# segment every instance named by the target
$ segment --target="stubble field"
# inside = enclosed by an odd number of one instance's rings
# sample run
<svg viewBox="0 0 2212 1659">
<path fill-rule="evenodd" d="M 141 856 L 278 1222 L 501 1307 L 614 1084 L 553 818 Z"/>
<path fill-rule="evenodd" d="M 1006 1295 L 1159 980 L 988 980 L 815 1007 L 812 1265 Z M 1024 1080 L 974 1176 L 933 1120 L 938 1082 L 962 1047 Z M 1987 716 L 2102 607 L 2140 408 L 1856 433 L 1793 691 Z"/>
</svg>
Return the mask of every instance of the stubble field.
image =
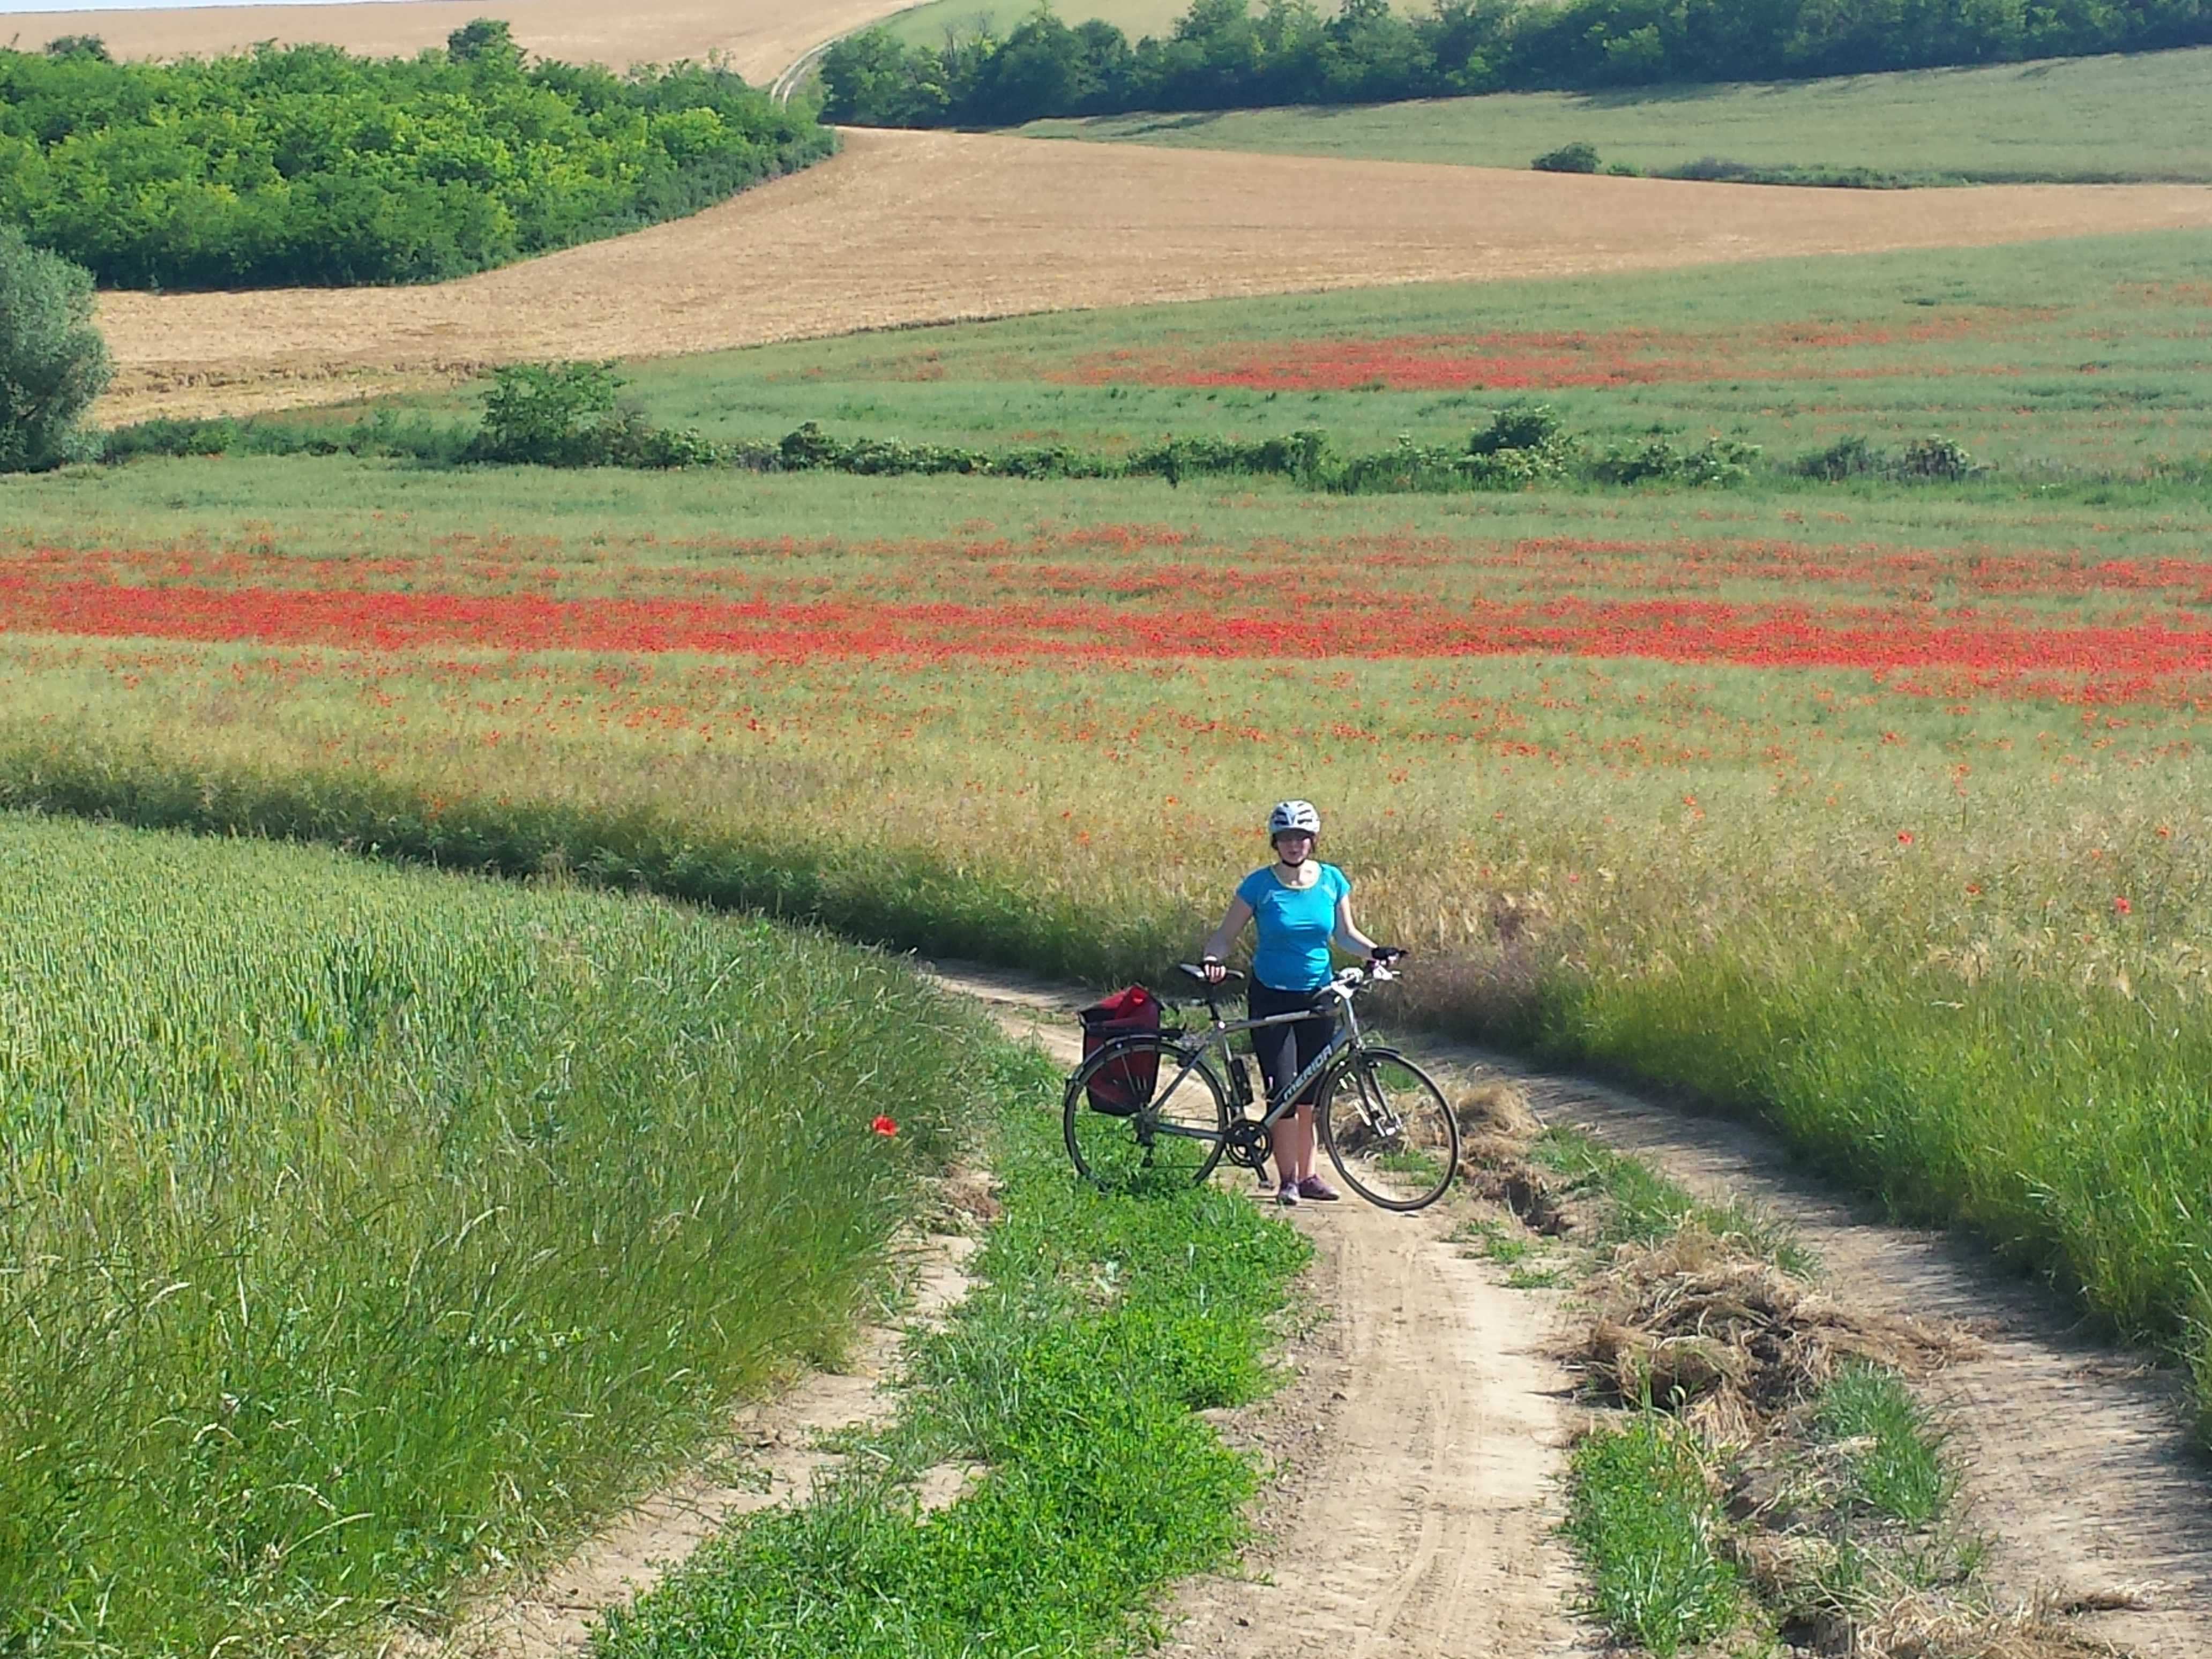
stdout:
<svg viewBox="0 0 2212 1659">
<path fill-rule="evenodd" d="M 103 418 L 269 407 L 461 375 L 491 362 L 560 356 L 656 356 L 798 337 L 1068 308 L 1415 283 L 1573 275 L 1829 252 L 1969 246 L 2039 238 L 2212 225 L 2212 189 L 2193 185 L 1999 187 L 1964 192 L 1836 192 L 1551 175 L 1409 164 L 1067 144 L 981 135 L 852 131 L 841 156 L 689 219 L 434 288 L 103 295 L 98 313 L 119 368 Z"/>
<path fill-rule="evenodd" d="M 560 60 L 603 63 L 619 70 L 635 64 L 726 57 L 733 69 L 756 84 L 766 84 L 793 61 L 817 44 L 898 9 L 896 0 L 742 0 L 737 4 L 705 4 L 697 0 L 652 0 L 618 8 L 571 0 L 514 0 L 489 9 L 512 25 L 514 39 L 534 55 Z M 10 13 L 4 28 L 27 49 L 66 34 L 98 34 L 117 57 L 161 58 L 239 51 L 272 39 L 289 44 L 323 43 L 377 56 L 410 56 L 426 47 L 443 45 L 449 33 L 488 11 L 480 0 L 369 0 L 364 3 L 317 5 L 240 5 Z"/>
</svg>

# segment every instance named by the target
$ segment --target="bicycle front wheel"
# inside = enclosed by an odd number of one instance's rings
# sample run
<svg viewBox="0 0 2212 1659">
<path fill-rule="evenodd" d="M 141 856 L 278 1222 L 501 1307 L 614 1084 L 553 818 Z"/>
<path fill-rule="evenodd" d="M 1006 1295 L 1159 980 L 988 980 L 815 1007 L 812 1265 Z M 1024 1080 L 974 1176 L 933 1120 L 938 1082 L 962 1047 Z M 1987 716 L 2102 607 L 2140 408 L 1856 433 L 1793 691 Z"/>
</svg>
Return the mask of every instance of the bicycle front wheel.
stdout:
<svg viewBox="0 0 2212 1659">
<path fill-rule="evenodd" d="M 1387 1210 L 1416 1211 L 1435 1201 L 1449 1187 L 1457 1169 L 1461 1141 L 1456 1118 L 1436 1083 L 1409 1060 L 1392 1050 L 1370 1048 L 1355 1054 L 1334 1072 L 1316 1107 L 1318 1138 L 1339 1173 L 1360 1197 Z"/>
<path fill-rule="evenodd" d="M 1065 1144 L 1079 1176 L 1105 1188 L 1127 1189 L 1151 1185 L 1190 1185 L 1204 1182 L 1222 1155 L 1230 1118 L 1225 1090 L 1210 1066 L 1165 1039 L 1142 1035 L 1110 1043 L 1088 1060 L 1068 1079 L 1063 1109 Z"/>
</svg>

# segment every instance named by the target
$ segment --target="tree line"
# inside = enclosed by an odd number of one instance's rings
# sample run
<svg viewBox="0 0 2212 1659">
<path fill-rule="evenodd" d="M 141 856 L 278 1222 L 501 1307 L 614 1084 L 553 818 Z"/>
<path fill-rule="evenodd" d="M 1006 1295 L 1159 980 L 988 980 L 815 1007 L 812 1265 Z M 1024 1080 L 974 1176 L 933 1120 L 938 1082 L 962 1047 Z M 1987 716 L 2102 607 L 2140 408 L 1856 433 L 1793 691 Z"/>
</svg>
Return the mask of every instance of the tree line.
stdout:
<svg viewBox="0 0 2212 1659">
<path fill-rule="evenodd" d="M 817 160 L 835 148 L 835 135 L 806 113 L 783 110 L 726 68 L 685 64 L 617 75 L 601 68 L 526 59 L 503 22 L 479 19 L 413 58 L 364 58 L 327 46 L 260 46 L 243 53 L 170 63 L 114 63 L 95 37 L 64 37 L 40 52 L 0 50 L 0 222 L 117 287 L 200 288 L 420 282 L 443 279 L 698 210 L 753 183 Z"/>
<path fill-rule="evenodd" d="M 1071 27 L 1043 7 L 1004 37 L 951 35 L 940 46 L 905 45 L 881 27 L 848 38 L 826 52 L 821 66 L 826 119 L 895 126 L 1006 125 L 1045 117 L 1381 101 L 1516 89 L 1594 89 L 1668 82 L 1784 79 L 2165 48 L 2212 42 L 2212 0 L 1438 0 L 1426 15 L 1404 15 L 1384 0 L 1347 0 L 1330 16 L 1308 0 L 1265 0 L 1256 14 L 1246 0 L 1194 0 L 1168 36 L 1131 42 L 1116 26 L 1096 19 Z"/>
</svg>

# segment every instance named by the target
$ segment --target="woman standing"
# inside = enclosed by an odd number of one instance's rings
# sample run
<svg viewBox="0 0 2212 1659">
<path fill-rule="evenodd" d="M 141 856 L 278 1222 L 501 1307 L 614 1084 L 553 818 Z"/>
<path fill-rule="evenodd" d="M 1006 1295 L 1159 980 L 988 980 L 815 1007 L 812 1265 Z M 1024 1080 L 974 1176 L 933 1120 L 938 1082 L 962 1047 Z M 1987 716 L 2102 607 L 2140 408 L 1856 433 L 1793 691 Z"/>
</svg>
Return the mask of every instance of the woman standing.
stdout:
<svg viewBox="0 0 2212 1659">
<path fill-rule="evenodd" d="M 1315 859 L 1321 823 L 1316 807 L 1305 800 L 1285 800 L 1273 808 L 1267 826 L 1276 859 L 1242 880 L 1218 930 L 1206 943 L 1201 961 L 1208 981 L 1220 982 L 1225 957 L 1249 921 L 1257 923 L 1257 941 L 1247 998 L 1249 1017 L 1259 1019 L 1308 1009 L 1332 976 L 1331 943 L 1374 961 L 1404 954 L 1366 938 L 1353 923 L 1349 901 L 1352 884 L 1339 868 Z M 1316 1082 L 1270 1132 L 1279 1180 L 1278 1203 L 1336 1200 L 1340 1194 L 1313 1172 Z M 1299 1021 L 1253 1031 L 1252 1040 L 1271 1098 L 1325 1049 L 1335 1033 L 1334 1009 L 1324 1008 Z"/>
</svg>

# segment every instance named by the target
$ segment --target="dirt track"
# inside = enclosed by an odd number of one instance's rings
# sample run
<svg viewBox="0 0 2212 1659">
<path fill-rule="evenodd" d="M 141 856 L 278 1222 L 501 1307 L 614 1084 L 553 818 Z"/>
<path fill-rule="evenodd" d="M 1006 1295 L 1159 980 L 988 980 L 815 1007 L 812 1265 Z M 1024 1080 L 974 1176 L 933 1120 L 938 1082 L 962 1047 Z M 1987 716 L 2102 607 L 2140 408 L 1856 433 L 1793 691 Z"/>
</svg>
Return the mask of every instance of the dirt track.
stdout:
<svg viewBox="0 0 2212 1659">
<path fill-rule="evenodd" d="M 1557 1296 L 1506 1290 L 1488 1267 L 1445 1243 L 1439 1216 L 1397 1217 L 1352 1200 L 1292 1212 L 1317 1251 L 1308 1284 L 1321 1320 L 1291 1345 L 1297 1380 L 1241 1426 L 1279 1472 L 1259 1520 L 1264 1536 L 1242 1576 L 1192 1580 L 1177 1592 L 1166 1653 L 1191 1659 L 1297 1659 L 1301 1656 L 1403 1656 L 1403 1659 L 1553 1659 L 1601 1652 L 1604 1645 L 1566 1616 L 1575 1583 L 1559 1537 L 1556 1474 L 1568 1436 L 1567 1377 L 1546 1352 L 1559 1318 Z M 1016 1034 L 1037 1037 L 1056 1058 L 1073 1063 L 1081 1052 L 1066 994 L 1012 975 L 941 965 L 934 975 L 949 987 L 986 1000 Z"/>
<path fill-rule="evenodd" d="M 1982 1356 L 1941 1372 L 1930 1386 L 1967 1473 L 1972 1522 L 1994 1540 L 1986 1571 L 1994 1583 L 2018 1597 L 2054 1591 L 2058 1600 L 2148 1586 L 2146 1607 L 2086 1614 L 2077 1625 L 2142 1659 L 2198 1659 L 2212 1651 L 2212 1483 L 2187 1441 L 2179 1383 L 2083 1334 L 2050 1293 L 2004 1273 L 1973 1244 L 1943 1235 L 1887 1225 L 1793 1170 L 1787 1154 L 1753 1128 L 1658 1109 L 1632 1093 L 1577 1079 L 1526 1071 L 1481 1051 L 1437 1045 L 1441 1052 L 1480 1059 L 1521 1079 L 1546 1120 L 1583 1123 L 1614 1145 L 1647 1156 L 1695 1193 L 1743 1195 L 1788 1218 L 1855 1304 L 1876 1311 L 1947 1318 L 1968 1326 L 1982 1340 Z"/>
<path fill-rule="evenodd" d="M 1478 1264 L 1443 1260 L 1420 1224 L 1346 1203 L 1297 1215 L 1321 1247 L 1322 1292 L 1339 1311 L 1301 1361 L 1300 1395 L 1282 1413 L 1311 1427 L 1285 1443 L 1292 1473 L 1268 1516 L 1267 1584 L 1200 1583 L 1187 1589 L 1178 1651 L 1250 1659 L 1304 1651 L 1285 1637 L 1285 1608 L 1338 1607 L 1337 1585 L 1365 1588 L 1364 1616 L 1338 1625 L 1408 1659 L 1466 1653 L 1496 1659 L 1577 1650 L 1557 1610 L 1566 1583 L 1555 1540 L 1540 1526 L 1560 1419 L 1557 1373 L 1534 1356 L 1550 1315 L 1535 1297 L 1491 1286 Z M 2212 1483 L 2190 1449 L 2176 1389 L 2126 1355 L 2081 1335 L 2050 1294 L 2003 1274 L 1967 1243 L 1875 1222 L 1795 1173 L 1774 1144 L 1740 1124 L 1682 1115 L 1630 1092 L 1520 1066 L 1474 1047 L 1424 1039 L 1416 1050 L 1449 1066 L 1516 1077 L 1545 1121 L 1577 1122 L 1659 1164 L 1695 1191 L 1752 1199 L 1791 1221 L 1820 1258 L 1827 1285 L 1853 1306 L 1960 1321 L 1982 1338 L 1983 1354 L 1942 1373 L 1932 1386 L 1965 1468 L 1969 1522 L 1993 1540 L 1989 1578 L 2010 1595 L 2072 1597 L 2149 1589 L 2144 1607 L 2084 1614 L 2074 1626 L 2144 1659 L 2197 1659 L 2212 1651 Z M 1044 1040 L 1066 1046 L 1079 994 L 1003 972 L 963 969 L 945 981 L 992 1002 L 1017 1028 L 1041 1017 Z M 1415 1589 L 1401 1600 L 1386 1578 L 1393 1563 Z M 1282 1587 L 1317 1584 L 1302 1601 Z"/>
<path fill-rule="evenodd" d="M 234 50 L 265 40 L 328 43 L 379 55 L 407 55 L 444 40 L 450 32 L 488 10 L 511 22 L 516 40 L 538 56 L 570 61 L 599 61 L 620 70 L 639 61 L 665 62 L 722 52 L 747 80 L 763 84 L 812 46 L 899 9 L 906 0 L 641 0 L 622 6 L 595 0 L 512 0 L 489 9 L 483 0 L 372 0 L 360 4 L 213 6 L 159 10 L 68 11 L 15 14 L 0 19 L 0 42 L 11 35 L 29 48 L 65 33 L 97 33 L 121 57 L 169 57 Z"/>
<path fill-rule="evenodd" d="M 1799 190 L 1029 140 L 996 136 L 853 131 L 841 157 L 689 219 L 437 287 L 207 295 L 106 294 L 98 313 L 120 371 L 101 418 L 270 406 L 453 376 L 489 362 L 532 358 L 655 356 L 879 327 L 1058 309 L 1419 281 L 1561 275 L 1814 253 L 1992 243 L 2124 230 L 2212 226 L 2212 188 L 2199 186 L 2011 186 L 1923 191 Z"/>
</svg>

